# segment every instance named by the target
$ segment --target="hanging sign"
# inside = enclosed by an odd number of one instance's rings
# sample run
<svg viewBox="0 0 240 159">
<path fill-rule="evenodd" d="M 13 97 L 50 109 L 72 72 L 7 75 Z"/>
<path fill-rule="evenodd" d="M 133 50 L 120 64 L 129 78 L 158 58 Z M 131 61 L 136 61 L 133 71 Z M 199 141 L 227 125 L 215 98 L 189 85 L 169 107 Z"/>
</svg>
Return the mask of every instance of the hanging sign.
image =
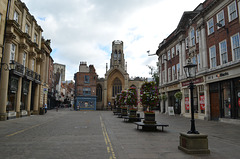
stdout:
<svg viewBox="0 0 240 159">
<path fill-rule="evenodd" d="M 205 96 L 204 95 L 200 95 L 200 108 L 201 110 L 205 110 Z"/>
<path fill-rule="evenodd" d="M 238 98 L 238 104 L 240 108 L 240 98 Z"/>
<path fill-rule="evenodd" d="M 185 97 L 185 109 L 188 110 L 189 110 L 189 97 Z"/>
</svg>

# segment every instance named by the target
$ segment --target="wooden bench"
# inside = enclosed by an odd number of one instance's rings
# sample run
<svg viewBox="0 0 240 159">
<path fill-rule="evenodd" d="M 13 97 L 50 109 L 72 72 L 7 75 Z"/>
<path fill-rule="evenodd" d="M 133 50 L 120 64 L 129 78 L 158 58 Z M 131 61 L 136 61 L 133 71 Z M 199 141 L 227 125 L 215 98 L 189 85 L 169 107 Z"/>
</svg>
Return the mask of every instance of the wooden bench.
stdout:
<svg viewBox="0 0 240 159">
<path fill-rule="evenodd" d="M 170 125 L 164 124 L 157 122 L 154 124 L 148 124 L 141 122 L 135 122 L 133 123 L 137 125 L 137 130 L 139 130 L 139 126 L 143 127 L 142 128 L 142 130 L 157 130 L 157 127 L 162 127 L 162 131 L 164 131 L 164 127 L 168 127 Z"/>
<path fill-rule="evenodd" d="M 142 121 L 140 120 L 145 118 L 139 117 L 135 116 L 137 117 L 125 116 L 123 117 L 124 121 L 124 122 L 129 121 L 129 122 L 134 121 L 138 121 L 136 122 Z"/>
<path fill-rule="evenodd" d="M 120 112 L 113 112 L 114 115 L 118 115 L 122 113 Z"/>
</svg>

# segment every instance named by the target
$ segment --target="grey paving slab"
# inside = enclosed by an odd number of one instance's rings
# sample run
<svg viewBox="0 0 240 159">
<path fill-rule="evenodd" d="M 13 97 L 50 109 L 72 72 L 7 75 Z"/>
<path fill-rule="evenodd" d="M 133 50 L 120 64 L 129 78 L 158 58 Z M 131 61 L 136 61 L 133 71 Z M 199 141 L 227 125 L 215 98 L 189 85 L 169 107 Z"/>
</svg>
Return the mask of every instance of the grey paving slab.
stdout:
<svg viewBox="0 0 240 159">
<path fill-rule="evenodd" d="M 61 109 L 57 112 L 54 110 L 49 110 L 47 114 L 43 115 L 39 115 L 16 119 L 0 122 L 0 158 L 17 159 L 15 158 L 48 159 L 56 158 L 65 159 L 108 159 L 112 158 L 123 159 L 132 159 L 179 158 L 189 159 L 201 158 L 226 159 L 224 158 L 238 159 L 240 155 L 240 125 L 210 121 L 196 120 L 196 129 L 200 132 L 208 135 L 209 148 L 211 152 L 210 155 L 190 155 L 178 150 L 180 132 L 187 132 L 190 128 L 190 119 L 178 116 L 170 116 L 156 112 L 156 121 L 169 124 L 169 127 L 165 128 L 163 132 L 146 132 L 136 129 L 136 125 L 132 123 L 127 123 L 113 115 L 112 111 L 71 111 L 68 109 Z"/>
</svg>

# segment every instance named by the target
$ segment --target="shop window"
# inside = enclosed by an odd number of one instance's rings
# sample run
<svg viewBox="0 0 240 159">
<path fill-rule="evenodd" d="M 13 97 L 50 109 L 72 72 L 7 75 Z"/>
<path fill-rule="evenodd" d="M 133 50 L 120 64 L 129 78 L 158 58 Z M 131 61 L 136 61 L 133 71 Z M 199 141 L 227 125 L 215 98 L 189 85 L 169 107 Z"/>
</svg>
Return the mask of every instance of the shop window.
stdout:
<svg viewBox="0 0 240 159">
<path fill-rule="evenodd" d="M 231 95 L 230 82 L 226 81 L 227 82 L 223 82 L 222 85 L 222 95 L 223 101 L 222 101 L 223 103 L 222 104 L 224 113 L 224 117 L 226 118 L 230 118 L 231 116 L 231 106 L 232 108 L 231 101 Z"/>
<path fill-rule="evenodd" d="M 184 98 L 185 108 L 185 112 L 188 113 L 189 113 L 190 105 L 189 93 L 189 89 L 184 89 L 184 94 L 185 100 Z"/>
<path fill-rule="evenodd" d="M 167 54 L 168 54 L 168 60 L 172 59 L 171 58 L 171 54 L 170 49 Z"/>
<path fill-rule="evenodd" d="M 198 85 L 199 91 L 199 98 L 200 112 L 204 114 L 205 114 L 205 100 L 204 91 L 204 87 L 205 86 L 201 85 L 199 87 Z"/>
</svg>

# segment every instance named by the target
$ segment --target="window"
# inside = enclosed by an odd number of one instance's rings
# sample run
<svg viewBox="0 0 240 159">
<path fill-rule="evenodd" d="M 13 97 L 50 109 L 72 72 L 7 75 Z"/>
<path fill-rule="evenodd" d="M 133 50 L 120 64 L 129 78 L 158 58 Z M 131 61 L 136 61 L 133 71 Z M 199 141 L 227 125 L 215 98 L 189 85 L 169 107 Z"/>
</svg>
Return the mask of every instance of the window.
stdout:
<svg viewBox="0 0 240 159">
<path fill-rule="evenodd" d="M 91 88 L 83 88 L 83 95 L 91 95 Z"/>
<path fill-rule="evenodd" d="M 179 79 L 180 73 L 180 64 L 179 63 L 175 66 L 177 66 L 177 79 Z"/>
<path fill-rule="evenodd" d="M 176 71 L 175 73 L 176 69 L 175 71 L 175 66 L 176 65 L 172 66 L 172 80 L 175 80 L 176 78 Z"/>
<path fill-rule="evenodd" d="M 171 49 L 172 55 L 173 58 L 175 55 L 175 49 L 174 47 Z"/>
<path fill-rule="evenodd" d="M 114 83 L 113 81 L 112 92 L 112 97 L 114 97 L 119 93 L 121 93 L 122 89 L 122 83 L 119 78 L 115 78 Z"/>
<path fill-rule="evenodd" d="M 208 35 L 212 34 L 214 31 L 214 22 L 212 17 L 207 23 L 208 29 Z"/>
<path fill-rule="evenodd" d="M 239 60 L 240 58 L 240 46 L 239 37 L 239 33 L 231 37 L 232 48 L 233 60 Z"/>
<path fill-rule="evenodd" d="M 220 25 L 225 26 L 224 13 L 223 9 L 222 11 L 217 14 L 217 23 L 222 24 Z M 220 28 L 219 26 L 218 29 Z"/>
<path fill-rule="evenodd" d="M 90 80 L 89 75 L 85 75 L 84 78 L 84 83 L 90 83 Z"/>
<path fill-rule="evenodd" d="M 228 62 L 227 47 L 226 40 L 225 40 L 219 43 L 220 56 L 221 55 L 220 57 L 221 63 L 222 64 L 224 64 Z"/>
<path fill-rule="evenodd" d="M 193 28 L 190 33 L 191 46 L 195 46 L 195 32 Z"/>
<path fill-rule="evenodd" d="M 26 53 L 24 51 L 23 55 L 23 59 L 22 61 L 24 68 L 26 64 Z"/>
<path fill-rule="evenodd" d="M 14 13 L 14 18 L 13 18 L 18 24 L 19 20 L 19 14 L 16 10 Z"/>
<path fill-rule="evenodd" d="M 10 61 L 14 61 L 15 60 L 15 56 L 16 46 L 17 45 L 13 44 L 11 46 L 10 59 Z"/>
<path fill-rule="evenodd" d="M 115 50 L 114 55 L 114 60 L 117 60 L 117 50 Z"/>
<path fill-rule="evenodd" d="M 230 22 L 235 19 L 237 18 L 236 2 L 235 1 L 228 6 L 228 10 L 229 22 Z"/>
<path fill-rule="evenodd" d="M 34 42 L 37 43 L 37 34 L 34 34 Z"/>
<path fill-rule="evenodd" d="M 190 48 L 189 47 L 189 42 L 188 44 L 189 39 L 188 36 L 185 40 L 186 44 L 186 49 Z"/>
<path fill-rule="evenodd" d="M 162 73 L 162 79 L 163 83 L 167 82 L 165 80 L 165 70 L 163 70 Z"/>
<path fill-rule="evenodd" d="M 0 12 L 0 22 L 1 24 L 1 19 L 2 15 Z"/>
<path fill-rule="evenodd" d="M 168 54 L 168 60 L 172 59 L 171 58 L 171 53 L 169 49 Z"/>
<path fill-rule="evenodd" d="M 121 61 L 121 50 L 119 50 L 118 56 L 118 60 Z"/>
<path fill-rule="evenodd" d="M 34 71 L 35 60 L 33 58 L 32 61 L 32 70 Z"/>
<path fill-rule="evenodd" d="M 201 63 L 200 54 L 197 54 L 198 66 L 198 71 L 201 67 Z"/>
<path fill-rule="evenodd" d="M 210 67 L 212 68 L 216 67 L 216 50 L 215 46 L 211 46 L 213 47 L 209 48 L 210 60 Z"/>
<path fill-rule="evenodd" d="M 172 79 L 171 77 L 172 77 L 171 73 L 172 75 L 171 68 L 172 67 L 168 68 L 168 80 L 169 82 L 173 80 Z"/>
<path fill-rule="evenodd" d="M 29 25 L 27 23 L 25 26 L 25 33 L 29 34 Z"/>
<path fill-rule="evenodd" d="M 179 44 L 177 44 L 176 47 L 176 55 L 179 55 L 180 49 Z"/>
<path fill-rule="evenodd" d="M 196 43 L 200 42 L 199 41 L 199 30 L 196 30 Z"/>
</svg>

